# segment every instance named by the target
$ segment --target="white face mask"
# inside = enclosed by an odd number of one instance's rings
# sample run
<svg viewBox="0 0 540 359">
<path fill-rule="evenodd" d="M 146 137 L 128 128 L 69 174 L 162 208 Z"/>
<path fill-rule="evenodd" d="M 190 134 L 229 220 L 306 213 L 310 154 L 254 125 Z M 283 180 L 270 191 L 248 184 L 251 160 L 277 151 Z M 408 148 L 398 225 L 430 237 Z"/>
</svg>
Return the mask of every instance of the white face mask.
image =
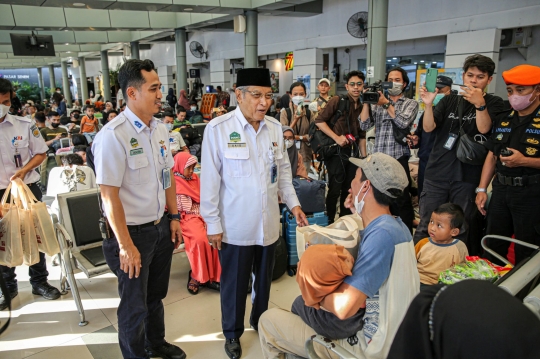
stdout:
<svg viewBox="0 0 540 359">
<path fill-rule="evenodd" d="M 354 202 L 355 209 L 358 216 L 361 216 L 361 213 L 365 204 L 364 199 L 368 192 L 369 192 L 369 187 L 368 189 L 360 201 L 358 201 L 358 198 L 366 183 L 365 181 L 358 193 L 355 197 Z"/>
<path fill-rule="evenodd" d="M 9 111 L 9 107 L 3 104 L 0 104 L 0 118 L 2 118 L 6 115 L 7 115 Z"/>
<path fill-rule="evenodd" d="M 165 123 L 165 125 L 168 131 L 171 131 L 173 128 L 173 124 L 169 123 Z"/>
<path fill-rule="evenodd" d="M 295 96 L 291 98 L 294 105 L 298 106 L 303 104 L 305 98 L 302 96 Z"/>
<path fill-rule="evenodd" d="M 196 111 L 197 109 L 197 107 L 196 106 L 192 106 L 190 107 L 191 111 Z"/>
<path fill-rule="evenodd" d="M 392 96 L 397 96 L 401 94 L 403 90 L 403 85 L 404 84 L 400 83 L 393 82 L 393 88 L 389 89 L 388 90 L 388 94 Z"/>
<path fill-rule="evenodd" d="M 284 140 L 285 145 L 287 149 L 288 149 L 294 145 L 294 141 L 292 140 Z"/>
</svg>

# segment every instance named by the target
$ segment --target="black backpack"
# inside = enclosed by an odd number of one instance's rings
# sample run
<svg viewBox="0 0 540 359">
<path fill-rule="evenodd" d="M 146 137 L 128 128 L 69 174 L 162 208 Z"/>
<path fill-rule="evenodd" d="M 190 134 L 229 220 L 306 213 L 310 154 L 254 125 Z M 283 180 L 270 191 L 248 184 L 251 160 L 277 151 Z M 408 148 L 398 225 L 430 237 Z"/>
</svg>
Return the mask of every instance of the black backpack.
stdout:
<svg viewBox="0 0 540 359">
<path fill-rule="evenodd" d="M 337 145 L 333 139 L 328 136 L 322 131 L 319 129 L 315 122 L 311 122 L 309 129 L 310 145 L 314 153 L 316 154 L 319 161 L 327 159 L 337 152 Z M 330 129 L 333 129 L 339 118 L 343 115 L 347 116 L 350 108 L 350 103 L 348 95 L 339 95 L 340 100 L 339 101 L 338 108 L 335 113 L 333 121 L 329 125 Z"/>
<path fill-rule="evenodd" d="M 280 236 L 276 244 L 275 253 L 275 258 L 273 271 L 272 280 L 275 280 L 279 278 L 286 272 L 287 268 L 288 254 L 286 244 L 284 237 Z"/>
</svg>

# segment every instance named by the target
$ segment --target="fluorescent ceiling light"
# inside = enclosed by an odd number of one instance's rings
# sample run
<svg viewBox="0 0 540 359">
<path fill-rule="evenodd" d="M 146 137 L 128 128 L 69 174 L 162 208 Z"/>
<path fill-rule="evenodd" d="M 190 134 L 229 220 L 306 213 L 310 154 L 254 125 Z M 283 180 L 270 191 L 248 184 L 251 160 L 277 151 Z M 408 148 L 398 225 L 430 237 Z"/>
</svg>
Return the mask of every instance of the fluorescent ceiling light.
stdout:
<svg viewBox="0 0 540 359">
<path fill-rule="evenodd" d="M 435 64 L 438 62 L 434 61 L 431 63 Z"/>
<path fill-rule="evenodd" d="M 74 5 L 73 6 L 77 7 L 81 7 L 85 6 L 85 3 L 81 3 L 77 2 L 72 4 Z"/>
<path fill-rule="evenodd" d="M 397 60 L 397 58 L 395 57 L 393 57 L 393 60 Z"/>
<path fill-rule="evenodd" d="M 65 45 L 69 45 L 69 43 L 65 43 Z"/>
<path fill-rule="evenodd" d="M 390 58 L 388 61 L 387 59 L 387 62 L 391 62 Z"/>
<path fill-rule="evenodd" d="M 36 31 L 41 31 L 44 29 L 42 28 L 35 28 Z"/>
<path fill-rule="evenodd" d="M 415 65 L 419 63 L 415 62 L 414 62 Z"/>
<path fill-rule="evenodd" d="M 193 8 L 184 8 L 184 11 L 193 11 Z"/>
<path fill-rule="evenodd" d="M 424 63 L 424 60 L 420 60 L 421 63 Z"/>
</svg>

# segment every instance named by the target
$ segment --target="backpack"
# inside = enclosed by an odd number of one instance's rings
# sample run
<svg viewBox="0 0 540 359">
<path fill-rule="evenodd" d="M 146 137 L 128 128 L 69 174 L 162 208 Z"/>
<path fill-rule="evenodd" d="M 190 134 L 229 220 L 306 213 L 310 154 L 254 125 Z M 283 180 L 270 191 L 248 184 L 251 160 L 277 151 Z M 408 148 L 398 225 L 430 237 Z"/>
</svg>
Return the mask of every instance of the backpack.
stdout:
<svg viewBox="0 0 540 359">
<path fill-rule="evenodd" d="M 192 127 L 187 127 L 185 128 L 181 128 L 179 132 L 184 140 L 191 140 L 199 136 L 197 129 L 196 129 Z"/>
<path fill-rule="evenodd" d="M 203 116 L 199 114 L 195 114 L 188 120 L 193 124 L 203 123 Z"/>
<path fill-rule="evenodd" d="M 285 108 L 285 109 L 287 116 L 289 124 L 289 126 L 290 126 L 292 118 L 292 113 L 290 108 Z M 306 116 L 308 120 L 308 123 L 311 119 L 311 112 L 308 107 L 310 107 L 306 105 L 305 107 L 304 105 L 306 112 Z"/>
<path fill-rule="evenodd" d="M 287 269 L 287 265 L 288 255 L 286 244 L 284 237 L 280 236 L 276 244 L 275 253 L 274 267 L 273 269 L 272 280 L 275 280 L 281 277 L 285 273 Z"/>
<path fill-rule="evenodd" d="M 310 138 L 309 142 L 312 149 L 317 156 L 318 160 L 322 161 L 329 158 L 337 152 L 336 144 L 335 141 L 318 128 L 315 122 L 311 122 L 308 133 Z M 350 102 L 347 95 L 339 95 L 340 100 L 339 101 L 338 108 L 335 113 L 333 121 L 329 125 L 330 129 L 333 129 L 339 118 L 343 115 L 347 116 L 350 108 Z"/>
</svg>

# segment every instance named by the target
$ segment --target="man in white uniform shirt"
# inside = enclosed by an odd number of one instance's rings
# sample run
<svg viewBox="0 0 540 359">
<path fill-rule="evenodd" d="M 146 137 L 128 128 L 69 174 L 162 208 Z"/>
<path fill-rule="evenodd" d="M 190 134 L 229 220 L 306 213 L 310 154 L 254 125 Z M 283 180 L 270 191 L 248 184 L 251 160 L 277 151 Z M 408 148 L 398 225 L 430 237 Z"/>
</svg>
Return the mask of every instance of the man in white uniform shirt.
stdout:
<svg viewBox="0 0 540 359">
<path fill-rule="evenodd" d="M 302 211 L 293 186 L 290 162 L 287 155 L 283 154 L 283 138 L 281 125 L 277 120 L 265 116 L 273 97 L 268 69 L 243 69 L 238 72 L 236 95 L 238 106 L 234 112 L 213 119 L 206 127 L 202 149 L 201 202 L 201 213 L 207 225 L 207 234 L 214 247 L 218 249 L 222 268 L 221 287 L 222 330 L 226 339 L 225 350 L 230 359 L 239 359 L 242 353 L 239 339 L 244 330 L 244 318 L 249 278 L 253 270 L 252 309 L 250 319 L 251 326 L 257 331 L 259 317 L 268 307 L 276 241 L 279 236 L 279 217 L 278 194 L 291 210 L 300 226 L 308 225 L 306 217 Z"/>
<path fill-rule="evenodd" d="M 149 60 L 142 61 L 133 59 L 125 62 L 119 71 L 119 82 L 128 106 L 119 116 L 105 125 L 95 138 L 92 148 L 94 158 L 97 182 L 100 186 L 106 218 L 112 230 L 102 230 L 107 238 L 103 241 L 103 251 L 107 263 L 118 279 L 120 302 L 117 313 L 120 350 L 124 358 L 143 359 L 150 357 L 160 357 L 166 359 L 183 359 L 187 356 L 180 348 L 165 341 L 164 309 L 162 300 L 167 294 L 173 249 L 178 247 L 182 238 L 177 207 L 175 182 L 172 178 L 171 169 L 174 163 L 171 155 L 168 130 L 152 116 L 160 110 L 162 94 L 159 89 L 161 85 L 153 63 Z M 165 204 L 168 208 L 169 214 L 164 216 Z"/>
<path fill-rule="evenodd" d="M 12 83 L 8 80 L 0 78 L 0 198 L 3 196 L 11 180 L 20 177 L 39 201 L 42 197 L 41 191 L 36 183 L 40 180 L 40 175 L 34 170 L 45 160 L 48 147 L 35 124 L 29 118 L 10 115 L 8 111 L 11 106 L 11 100 L 13 92 Z M 46 263 L 45 254 L 40 252 L 39 257 L 39 262 L 29 267 L 30 284 L 32 285 L 32 293 L 51 300 L 57 299 L 61 296 L 59 290 L 51 286 L 47 281 L 48 274 Z M 8 294 L 12 299 L 18 295 L 18 289 L 15 271 L 15 267 L 1 266 L 8 291 L 0 296 L 0 310 L 4 310 L 7 306 L 6 298 Z M 0 219 L 3 211 L 0 207 Z"/>
</svg>

